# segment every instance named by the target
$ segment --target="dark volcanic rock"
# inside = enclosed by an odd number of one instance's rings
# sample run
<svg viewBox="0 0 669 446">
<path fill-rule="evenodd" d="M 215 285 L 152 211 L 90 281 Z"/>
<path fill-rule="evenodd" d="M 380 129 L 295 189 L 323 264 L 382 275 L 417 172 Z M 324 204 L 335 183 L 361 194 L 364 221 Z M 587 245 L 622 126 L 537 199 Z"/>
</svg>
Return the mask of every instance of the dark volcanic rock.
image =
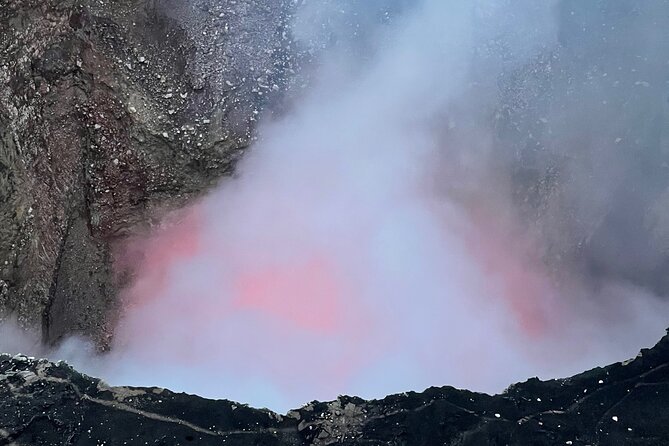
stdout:
<svg viewBox="0 0 669 446">
<path fill-rule="evenodd" d="M 282 416 L 266 410 L 258 410 L 228 401 L 216 401 L 156 388 L 109 387 L 101 381 L 78 373 L 68 365 L 19 356 L 0 356 L 0 445 L 113 445 L 136 444 L 163 445 L 205 444 L 260 445 L 518 445 L 669 445 L 669 336 L 665 336 L 654 348 L 644 350 L 633 360 L 597 369 L 566 379 L 543 382 L 535 379 L 510 387 L 504 394 L 492 396 L 446 387 L 429 389 L 422 393 L 411 392 L 371 401 L 348 397 L 325 403 L 315 402 Z"/>
<path fill-rule="evenodd" d="M 41 330 L 44 340 L 51 343 L 72 332 L 94 338 L 100 346 L 107 345 L 116 312 L 119 284 L 111 270 L 114 242 L 136 225 L 149 223 L 157 210 L 177 206 L 231 171 L 237 158 L 253 138 L 254 127 L 260 108 L 283 87 L 283 71 L 290 66 L 283 49 L 286 39 L 283 1 L 177 1 L 0 0 L 0 319 L 14 314 L 24 327 Z"/>
</svg>

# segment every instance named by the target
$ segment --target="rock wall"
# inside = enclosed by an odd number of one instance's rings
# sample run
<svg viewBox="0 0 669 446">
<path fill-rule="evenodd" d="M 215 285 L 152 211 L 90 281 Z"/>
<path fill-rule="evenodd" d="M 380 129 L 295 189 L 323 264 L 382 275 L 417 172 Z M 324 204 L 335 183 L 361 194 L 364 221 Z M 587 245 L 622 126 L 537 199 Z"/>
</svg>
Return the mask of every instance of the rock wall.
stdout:
<svg viewBox="0 0 669 446">
<path fill-rule="evenodd" d="M 117 292 L 125 279 L 112 271 L 113 245 L 131 228 L 150 223 L 159 211 L 180 205 L 232 171 L 236 160 L 250 143 L 260 108 L 281 90 L 290 61 L 285 54 L 285 5 L 276 1 L 234 2 L 130 0 L 116 2 L 1 0 L 0 5 L 0 315 L 17 317 L 23 327 L 41 330 L 45 341 L 52 344 L 66 334 L 76 333 L 91 337 L 104 349 L 108 342 L 118 305 Z"/>
</svg>

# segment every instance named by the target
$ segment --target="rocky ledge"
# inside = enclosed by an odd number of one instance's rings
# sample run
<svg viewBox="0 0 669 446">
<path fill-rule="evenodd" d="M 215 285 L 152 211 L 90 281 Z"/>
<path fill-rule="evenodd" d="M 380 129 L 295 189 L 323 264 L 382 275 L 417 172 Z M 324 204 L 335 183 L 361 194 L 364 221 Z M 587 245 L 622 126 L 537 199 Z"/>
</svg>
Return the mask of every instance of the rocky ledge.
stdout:
<svg viewBox="0 0 669 446">
<path fill-rule="evenodd" d="M 493 396 L 447 387 L 429 389 L 421 393 L 410 392 L 370 401 L 348 396 L 327 403 L 315 402 L 283 415 L 224 400 L 211 400 L 158 388 L 110 387 L 102 381 L 79 373 L 67 364 L 22 356 L 0 355 L 0 445 L 184 445 L 188 444 L 237 445 L 483 445 L 669 445 L 669 334 L 653 348 L 644 350 L 633 360 L 595 369 L 567 379 L 544 381 L 534 379 L 512 386 L 502 395 Z"/>
</svg>

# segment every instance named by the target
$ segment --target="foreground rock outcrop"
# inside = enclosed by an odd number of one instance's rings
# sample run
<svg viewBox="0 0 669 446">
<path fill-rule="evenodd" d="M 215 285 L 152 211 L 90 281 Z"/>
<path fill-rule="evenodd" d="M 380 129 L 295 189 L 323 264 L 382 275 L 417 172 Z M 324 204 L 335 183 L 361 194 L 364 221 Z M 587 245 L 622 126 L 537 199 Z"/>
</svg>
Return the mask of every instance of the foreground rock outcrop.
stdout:
<svg viewBox="0 0 669 446">
<path fill-rule="evenodd" d="M 665 336 L 654 348 L 642 350 L 635 359 L 586 372 L 568 379 L 545 381 L 534 379 L 510 387 L 504 394 L 493 396 L 446 387 L 429 389 L 421 393 L 411 392 L 371 401 L 346 396 L 326 403 L 315 402 L 283 415 L 223 400 L 216 401 L 156 388 L 110 387 L 100 380 L 80 374 L 65 363 L 57 363 L 20 356 L 0 355 L 0 445 L 183 445 L 187 444 L 278 445 L 519 445 L 669 445 L 669 336 Z"/>
</svg>

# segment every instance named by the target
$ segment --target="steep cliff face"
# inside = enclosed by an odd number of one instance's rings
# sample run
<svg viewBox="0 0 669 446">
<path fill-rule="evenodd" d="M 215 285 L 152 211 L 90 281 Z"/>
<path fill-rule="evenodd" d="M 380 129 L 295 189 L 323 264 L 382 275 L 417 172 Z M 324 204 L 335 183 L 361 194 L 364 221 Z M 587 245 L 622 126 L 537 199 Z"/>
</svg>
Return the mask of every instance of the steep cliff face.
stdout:
<svg viewBox="0 0 669 446">
<path fill-rule="evenodd" d="M 24 327 L 41 330 L 45 342 L 54 343 L 65 334 L 78 333 L 95 339 L 102 348 L 107 344 L 118 306 L 117 291 L 126 278 L 114 274 L 111 267 L 114 242 L 134 226 L 149 223 L 159 209 L 170 209 L 203 190 L 234 168 L 234 163 L 251 140 L 259 108 L 283 87 L 283 74 L 291 62 L 285 55 L 284 4 L 275 1 L 247 2 L 187 2 L 143 0 L 115 2 L 3 0 L 0 7 L 0 316 L 16 315 Z"/>
<path fill-rule="evenodd" d="M 588 277 L 590 281 L 605 280 L 626 281 L 648 289 L 661 296 L 669 292 L 667 276 L 669 241 L 667 234 L 669 185 L 667 174 L 669 162 L 669 85 L 666 81 L 669 71 L 662 55 L 669 49 L 667 3 L 662 1 L 642 3 L 627 0 L 611 2 L 587 3 L 576 0 L 556 1 L 556 15 L 559 21 L 558 46 L 531 64 L 505 78 L 503 107 L 498 125 L 499 149 L 514 153 L 512 165 L 514 197 L 526 221 L 539 232 L 546 247 L 545 260 L 549 265 Z"/>
<path fill-rule="evenodd" d="M 493 396 L 448 388 L 430 388 L 422 393 L 412 392 L 371 401 L 348 397 L 325 403 L 315 402 L 284 415 L 254 409 L 228 401 L 214 401 L 157 388 L 109 387 L 101 381 L 78 373 L 67 365 L 21 356 L 0 355 L 0 445 L 111 445 L 134 444 L 172 445 L 196 444 L 277 445 L 456 445 L 660 445 L 669 441 L 669 338 L 665 337 L 653 349 L 643 350 L 635 360 L 596 369 L 567 379 L 542 382 L 536 379 L 512 386 L 504 394 Z"/>
</svg>

